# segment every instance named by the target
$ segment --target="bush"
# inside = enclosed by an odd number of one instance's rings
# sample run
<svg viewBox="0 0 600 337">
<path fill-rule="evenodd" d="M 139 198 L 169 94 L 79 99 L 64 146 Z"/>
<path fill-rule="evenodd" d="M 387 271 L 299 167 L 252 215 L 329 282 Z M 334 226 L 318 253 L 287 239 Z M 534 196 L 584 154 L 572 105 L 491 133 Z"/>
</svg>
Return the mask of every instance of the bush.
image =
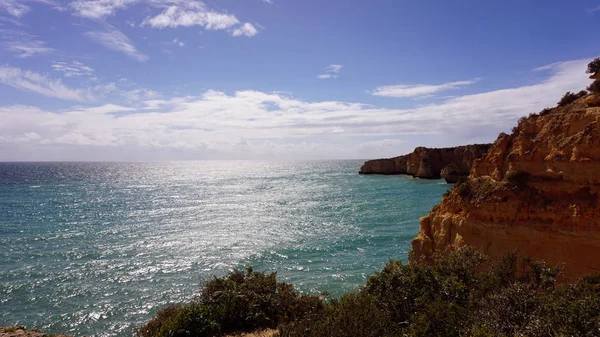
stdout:
<svg viewBox="0 0 600 337">
<path fill-rule="evenodd" d="M 544 108 L 539 114 L 540 116 L 544 116 L 547 115 L 552 112 L 553 109 L 551 108 Z"/>
<path fill-rule="evenodd" d="M 590 84 L 586 89 L 592 93 L 596 93 L 596 94 L 600 93 L 600 79 L 596 79 L 595 81 Z"/>
<path fill-rule="evenodd" d="M 583 90 L 576 94 L 569 91 L 565 93 L 565 94 L 557 104 L 560 107 L 567 105 L 584 96 L 588 93 L 587 92 Z"/>
<path fill-rule="evenodd" d="M 595 73 L 600 72 L 600 58 L 597 58 L 588 64 L 588 65 L 586 73 Z"/>
<path fill-rule="evenodd" d="M 236 270 L 221 278 L 216 278 L 206 283 L 198 299 L 186 305 L 171 305 L 158 312 L 154 318 L 138 330 L 138 336 L 144 337 L 175 336 L 180 334 L 203 337 L 215 336 L 221 333 L 269 328 L 276 328 L 279 324 L 291 321 L 299 321 L 321 313 L 324 309 L 324 304 L 318 297 L 301 295 L 289 284 L 276 282 L 276 273 L 267 274 L 255 272 L 250 267 L 245 272 Z"/>
<path fill-rule="evenodd" d="M 497 260 L 489 260 L 471 247 L 435 255 L 432 262 L 405 265 L 400 261 L 391 261 L 367 280 L 366 285 L 353 292 L 327 302 L 313 296 L 300 296 L 291 285 L 276 282 L 275 275 L 254 272 L 250 269 L 245 272 L 235 271 L 222 278 L 216 278 L 207 283 L 198 299 L 191 304 L 168 306 L 137 332 L 139 336 L 222 336 L 235 330 L 259 329 L 278 326 L 278 336 L 283 337 L 340 337 L 445 336 L 449 337 L 468 336 L 597 336 L 600 329 L 600 275 L 586 277 L 575 284 L 557 283 L 561 270 L 541 262 L 508 254 Z"/>
</svg>

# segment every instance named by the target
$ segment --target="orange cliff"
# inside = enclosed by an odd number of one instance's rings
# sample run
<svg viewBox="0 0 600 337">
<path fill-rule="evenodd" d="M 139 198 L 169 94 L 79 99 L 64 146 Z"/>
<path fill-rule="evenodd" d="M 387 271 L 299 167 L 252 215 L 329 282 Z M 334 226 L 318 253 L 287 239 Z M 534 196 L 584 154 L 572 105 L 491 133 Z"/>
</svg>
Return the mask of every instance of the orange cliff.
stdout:
<svg viewBox="0 0 600 337">
<path fill-rule="evenodd" d="M 405 155 L 392 158 L 370 160 L 364 163 L 359 172 L 361 174 L 383 174 L 390 175 L 401 174 L 410 175 L 414 177 L 428 179 L 434 179 L 445 178 L 447 182 L 454 183 L 462 176 L 467 176 L 475 159 L 483 157 L 492 144 L 475 144 L 462 146 L 446 148 L 435 148 L 417 147 L 412 153 Z"/>
<path fill-rule="evenodd" d="M 551 265 L 563 264 L 566 279 L 572 279 L 595 272 L 600 272 L 600 138 L 600 100 L 598 95 L 587 95 L 568 105 L 544 111 L 541 115 L 534 115 L 522 119 L 511 135 L 501 134 L 483 158 L 476 160 L 467 180 L 457 185 L 443 197 L 441 204 L 434 207 L 430 214 L 422 218 L 418 236 L 412 242 L 411 261 L 428 260 L 434 253 L 448 248 L 470 245 L 491 256 L 499 256 L 511 252 L 544 260 Z"/>
</svg>

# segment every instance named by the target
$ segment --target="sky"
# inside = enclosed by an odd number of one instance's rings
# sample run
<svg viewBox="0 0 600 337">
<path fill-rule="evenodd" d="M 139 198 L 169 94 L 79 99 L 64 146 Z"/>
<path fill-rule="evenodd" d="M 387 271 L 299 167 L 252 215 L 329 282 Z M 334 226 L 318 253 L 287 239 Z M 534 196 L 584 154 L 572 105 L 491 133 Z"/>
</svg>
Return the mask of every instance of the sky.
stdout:
<svg viewBox="0 0 600 337">
<path fill-rule="evenodd" d="M 412 151 L 416 146 L 443 147 L 494 141 L 500 132 L 509 132 L 520 117 L 555 105 L 565 92 L 583 90 L 590 82 L 585 72 L 587 62 L 600 55 L 600 0 L 497 1 L 463 0 L 205 0 L 0 0 L 0 161 L 138 161 L 236 159 L 280 160 L 329 159 L 365 159 L 396 156 Z"/>
</svg>

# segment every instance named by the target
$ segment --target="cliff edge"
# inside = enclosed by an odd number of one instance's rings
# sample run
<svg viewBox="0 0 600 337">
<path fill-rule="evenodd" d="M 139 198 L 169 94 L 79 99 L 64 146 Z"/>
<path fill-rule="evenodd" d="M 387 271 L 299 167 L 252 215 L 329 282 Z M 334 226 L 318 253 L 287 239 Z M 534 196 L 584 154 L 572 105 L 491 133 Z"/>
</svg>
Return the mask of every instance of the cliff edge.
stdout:
<svg viewBox="0 0 600 337">
<path fill-rule="evenodd" d="M 420 178 L 433 179 L 445 178 L 447 182 L 452 183 L 456 182 L 460 177 L 468 175 L 475 159 L 483 157 L 488 150 L 491 144 L 475 144 L 470 145 L 446 148 L 433 148 L 417 147 L 412 153 L 405 155 L 392 158 L 371 160 L 364 163 L 359 172 L 361 174 L 384 174 L 388 175 L 401 174 L 405 174 Z"/>
<path fill-rule="evenodd" d="M 509 252 L 542 259 L 551 264 L 564 264 L 564 272 L 567 279 L 573 279 L 600 270 L 600 202 L 598 196 L 600 189 L 600 118 L 599 95 L 592 94 L 577 98 L 574 102 L 522 118 L 511 135 L 501 134 L 483 158 L 476 160 L 467 180 L 458 184 L 444 196 L 440 205 L 434 207 L 430 214 L 421 218 L 419 235 L 412 241 L 412 251 L 409 258 L 412 262 L 431 258 L 433 253 L 455 247 L 470 245 L 491 256 L 499 256 Z"/>
</svg>

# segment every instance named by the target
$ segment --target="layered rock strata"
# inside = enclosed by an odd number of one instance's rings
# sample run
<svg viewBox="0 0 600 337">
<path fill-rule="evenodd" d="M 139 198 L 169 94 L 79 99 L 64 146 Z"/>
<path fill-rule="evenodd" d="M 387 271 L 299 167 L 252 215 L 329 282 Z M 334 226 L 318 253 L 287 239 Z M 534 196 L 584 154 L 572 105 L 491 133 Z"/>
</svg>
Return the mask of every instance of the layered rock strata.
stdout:
<svg viewBox="0 0 600 337">
<path fill-rule="evenodd" d="M 467 176 L 475 159 L 481 158 L 487 151 L 492 144 L 476 144 L 447 148 L 433 148 L 417 147 L 412 153 L 394 158 L 370 160 L 364 163 L 359 172 L 361 174 L 385 174 L 389 175 L 398 174 L 404 174 L 419 178 L 432 179 L 438 179 L 443 177 L 449 182 L 455 182 L 462 176 Z"/>
<path fill-rule="evenodd" d="M 455 186 L 429 214 L 421 219 L 419 235 L 412 242 L 411 262 L 430 259 L 434 253 L 455 247 L 470 245 L 492 256 L 500 256 L 510 252 L 542 259 L 552 265 L 563 264 L 566 278 L 572 279 L 595 272 L 600 272 L 600 202 L 598 196 L 600 189 L 600 108 L 586 103 L 591 100 L 589 94 L 566 106 L 553 109 L 542 116 L 534 115 L 522 119 L 511 135 L 501 134 L 483 158 L 476 160 L 467 180 Z"/>
</svg>

